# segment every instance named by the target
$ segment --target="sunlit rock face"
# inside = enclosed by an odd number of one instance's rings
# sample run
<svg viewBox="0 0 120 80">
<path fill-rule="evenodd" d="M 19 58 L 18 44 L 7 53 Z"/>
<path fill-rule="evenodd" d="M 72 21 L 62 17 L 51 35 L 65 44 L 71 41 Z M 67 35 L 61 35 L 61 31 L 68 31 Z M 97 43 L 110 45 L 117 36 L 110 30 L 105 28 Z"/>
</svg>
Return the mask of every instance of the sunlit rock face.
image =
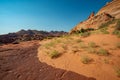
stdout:
<svg viewBox="0 0 120 80">
<path fill-rule="evenodd" d="M 114 17 L 118 19 L 119 17 L 120 19 L 120 0 L 112 0 L 112 2 L 107 2 L 105 6 L 99 10 L 97 14 L 95 15 L 98 15 L 105 12 L 106 13 L 107 13 Z"/>
<path fill-rule="evenodd" d="M 101 25 L 110 21 L 114 19 L 119 19 L 120 17 L 120 0 L 112 0 L 111 2 L 107 2 L 106 5 L 99 10 L 95 16 L 94 12 L 91 13 L 87 20 L 84 21 L 79 23 L 72 29 L 71 29 L 69 33 L 70 33 L 70 34 L 80 30 L 83 29 L 91 28 L 96 29 L 98 29 Z"/>
</svg>

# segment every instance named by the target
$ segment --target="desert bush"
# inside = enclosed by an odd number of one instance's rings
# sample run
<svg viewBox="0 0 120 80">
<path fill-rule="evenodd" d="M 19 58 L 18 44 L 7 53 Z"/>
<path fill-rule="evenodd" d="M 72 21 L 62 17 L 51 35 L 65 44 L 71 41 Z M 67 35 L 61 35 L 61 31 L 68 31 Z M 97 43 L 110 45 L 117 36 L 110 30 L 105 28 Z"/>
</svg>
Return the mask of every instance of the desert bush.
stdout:
<svg viewBox="0 0 120 80">
<path fill-rule="evenodd" d="M 120 68 L 119 67 L 115 67 L 115 69 L 114 69 L 116 73 L 117 76 L 120 77 Z"/>
<path fill-rule="evenodd" d="M 94 43 L 96 42 L 90 42 L 89 41 L 88 46 L 94 48 L 98 46 Z"/>
<path fill-rule="evenodd" d="M 60 53 L 58 51 L 54 50 L 53 51 L 49 53 L 50 58 L 56 58 L 60 56 Z"/>
<path fill-rule="evenodd" d="M 91 62 L 92 59 L 90 57 L 86 56 L 81 56 L 81 61 L 83 64 L 87 64 Z"/>
<path fill-rule="evenodd" d="M 88 46 L 84 45 L 86 44 L 82 42 L 79 44 L 81 48 L 86 48 Z"/>
<path fill-rule="evenodd" d="M 90 32 L 83 32 L 85 33 L 81 33 L 79 34 L 83 37 L 87 37 L 90 36 Z"/>
<path fill-rule="evenodd" d="M 56 43 L 60 43 L 63 42 L 59 39 L 55 39 L 54 43 L 55 42 Z"/>
<path fill-rule="evenodd" d="M 116 47 L 119 48 L 120 48 L 120 42 L 118 42 L 117 44 L 116 42 Z"/>
<path fill-rule="evenodd" d="M 120 20 L 118 20 L 116 26 L 115 25 L 115 30 L 120 30 Z"/>
<path fill-rule="evenodd" d="M 109 55 L 109 52 L 106 50 L 102 48 L 100 49 L 99 49 L 97 53 L 98 55 L 107 56 Z"/>
<path fill-rule="evenodd" d="M 82 28 L 82 29 L 76 32 L 81 33 L 92 31 L 95 30 L 93 28 L 89 28 L 85 29 Z"/>
<path fill-rule="evenodd" d="M 88 53 L 97 53 L 96 49 L 92 48 L 88 48 L 86 49 Z"/>
<path fill-rule="evenodd" d="M 72 34 L 70 35 L 64 35 L 60 37 L 62 38 L 69 39 L 70 38 Z"/>
<path fill-rule="evenodd" d="M 62 45 L 62 48 L 66 50 L 67 48 L 67 46 L 66 45 Z"/>
<path fill-rule="evenodd" d="M 106 23 L 100 25 L 99 28 L 103 28 L 107 27 L 111 24 L 114 24 L 116 21 L 116 19 L 112 19 L 114 20 L 109 21 Z"/>
<path fill-rule="evenodd" d="M 56 43 L 52 41 L 43 45 L 45 48 L 49 48 L 54 46 L 55 44 Z"/>
<path fill-rule="evenodd" d="M 79 43 L 83 41 L 81 39 L 77 39 L 76 42 Z"/>
<path fill-rule="evenodd" d="M 118 35 L 116 36 L 120 38 L 120 30 L 114 30 L 112 34 L 116 35 Z"/>
<path fill-rule="evenodd" d="M 107 32 L 107 27 L 103 28 L 99 30 L 104 34 L 109 34 L 108 30 Z"/>
<path fill-rule="evenodd" d="M 103 60 L 105 64 L 109 64 L 109 60 L 107 59 L 105 59 Z"/>
</svg>

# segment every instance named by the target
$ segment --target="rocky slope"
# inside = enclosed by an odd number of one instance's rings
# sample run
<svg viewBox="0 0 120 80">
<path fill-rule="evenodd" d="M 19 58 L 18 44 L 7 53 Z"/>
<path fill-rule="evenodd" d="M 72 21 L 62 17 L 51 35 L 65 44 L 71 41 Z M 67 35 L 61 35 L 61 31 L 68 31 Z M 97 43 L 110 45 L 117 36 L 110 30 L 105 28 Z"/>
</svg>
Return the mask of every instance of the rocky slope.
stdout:
<svg viewBox="0 0 120 80">
<path fill-rule="evenodd" d="M 120 17 L 120 0 L 114 0 L 108 3 L 102 8 L 101 7 L 100 11 L 97 11 L 99 12 L 95 15 L 96 14 L 92 13 L 91 14 L 88 18 L 88 19 L 82 22 L 81 22 L 70 31 L 70 33 L 72 33 L 78 31 L 82 29 L 93 28 L 94 29 L 98 29 L 101 25 L 111 21 L 114 19 L 119 19 Z"/>
<path fill-rule="evenodd" d="M 119 17 L 120 19 L 120 0 L 112 0 L 112 2 L 105 3 L 107 4 L 101 9 L 99 10 L 101 11 L 97 11 L 99 12 L 95 15 L 98 15 L 105 12 L 109 14 L 118 19 Z"/>
<path fill-rule="evenodd" d="M 67 34 L 66 32 L 62 31 L 54 31 L 48 32 L 44 31 L 30 30 L 21 30 L 15 33 L 11 33 L 3 35 L 0 35 L 0 43 L 15 43 L 23 41 L 37 40 L 41 40 L 46 38 L 57 37 Z"/>
<path fill-rule="evenodd" d="M 13 45 L 15 44 L 10 44 L 2 46 L 0 46 L 0 80 L 95 80 L 95 78 L 90 78 L 80 74 L 70 71 L 69 71 L 62 69 L 56 68 L 41 62 L 39 60 L 37 57 L 37 52 L 39 51 L 37 51 L 39 44 L 38 46 L 38 41 L 30 41 L 26 42 L 23 42 L 19 44 Z"/>
</svg>

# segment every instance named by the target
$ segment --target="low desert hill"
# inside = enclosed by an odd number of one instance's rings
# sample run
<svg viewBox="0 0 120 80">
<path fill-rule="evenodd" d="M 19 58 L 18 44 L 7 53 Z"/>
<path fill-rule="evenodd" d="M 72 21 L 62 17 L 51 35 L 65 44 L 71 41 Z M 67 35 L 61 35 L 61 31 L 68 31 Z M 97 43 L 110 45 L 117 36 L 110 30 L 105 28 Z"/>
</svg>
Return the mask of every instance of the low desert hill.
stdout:
<svg viewBox="0 0 120 80">
<path fill-rule="evenodd" d="M 6 34 L 4 35 L 0 35 L 0 44 L 9 43 L 17 43 L 23 41 L 37 40 L 42 40 L 46 38 L 59 37 L 63 35 L 66 35 L 67 33 L 68 32 L 60 31 L 53 31 L 49 32 L 45 31 L 31 30 L 23 30 L 23 29 L 19 31 L 18 32 Z"/>
</svg>

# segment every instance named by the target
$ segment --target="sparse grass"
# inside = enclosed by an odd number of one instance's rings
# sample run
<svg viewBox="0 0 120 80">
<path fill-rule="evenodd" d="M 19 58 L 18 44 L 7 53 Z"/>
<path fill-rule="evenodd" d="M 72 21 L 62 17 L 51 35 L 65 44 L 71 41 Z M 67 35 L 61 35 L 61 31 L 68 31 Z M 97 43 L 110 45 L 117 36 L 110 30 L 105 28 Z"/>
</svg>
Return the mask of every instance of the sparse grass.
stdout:
<svg viewBox="0 0 120 80">
<path fill-rule="evenodd" d="M 90 42 L 89 41 L 88 46 L 93 48 L 97 47 L 96 43 L 94 42 Z"/>
<path fill-rule="evenodd" d="M 91 31 L 91 34 L 100 34 L 101 32 L 98 28 L 97 30 Z"/>
<path fill-rule="evenodd" d="M 86 48 L 88 46 L 84 45 L 86 44 L 82 42 L 79 44 L 81 48 Z"/>
<path fill-rule="evenodd" d="M 114 30 L 112 34 L 116 35 L 119 39 L 120 37 L 120 30 Z"/>
<path fill-rule="evenodd" d="M 107 27 L 111 24 L 113 24 L 118 20 L 114 19 L 110 21 L 108 21 L 108 22 L 103 24 L 100 26 L 99 27 L 99 28 L 103 28 Z"/>
<path fill-rule="evenodd" d="M 74 39 L 70 36 L 72 35 L 65 35 L 60 38 L 69 39 Z"/>
<path fill-rule="evenodd" d="M 87 48 L 86 51 L 87 49 L 88 53 L 97 53 L 96 49 L 92 48 Z"/>
<path fill-rule="evenodd" d="M 107 43 L 100 43 L 105 46 L 109 44 Z"/>
<path fill-rule="evenodd" d="M 91 62 L 92 59 L 90 57 L 83 55 L 85 56 L 81 56 L 81 61 L 83 64 L 87 64 Z"/>
<path fill-rule="evenodd" d="M 116 73 L 116 76 L 120 77 L 120 68 L 119 67 L 115 67 L 115 69 L 114 69 Z"/>
<path fill-rule="evenodd" d="M 80 34 L 82 37 L 86 37 L 90 36 L 90 32 L 82 32 L 84 33 L 80 33 Z"/>
<path fill-rule="evenodd" d="M 51 42 L 46 43 L 43 45 L 44 47 L 50 49 L 48 48 L 53 47 L 58 44 L 62 42 L 61 39 L 57 38 L 55 38 L 50 41 Z"/>
<path fill-rule="evenodd" d="M 49 53 L 50 58 L 53 58 L 51 59 L 56 58 L 60 56 L 60 53 L 58 51 L 54 50 L 53 51 Z"/>
<path fill-rule="evenodd" d="M 106 50 L 102 48 L 98 50 L 97 54 L 103 56 L 108 56 L 109 54 L 110 53 Z"/>
<path fill-rule="evenodd" d="M 116 42 L 116 47 L 119 48 L 120 48 L 120 42 L 118 42 L 117 44 Z"/>
<path fill-rule="evenodd" d="M 79 51 L 77 48 L 73 48 L 72 51 L 72 53 L 75 53 Z"/>
<path fill-rule="evenodd" d="M 105 59 L 103 60 L 105 64 L 109 64 L 109 60 L 107 59 Z"/>
<path fill-rule="evenodd" d="M 63 42 L 59 39 L 57 39 L 53 42 L 59 43 Z"/>
<path fill-rule="evenodd" d="M 104 34 L 109 34 L 108 30 L 107 32 L 107 27 L 103 28 L 101 28 L 100 31 Z"/>
<path fill-rule="evenodd" d="M 119 20 L 118 18 L 117 23 L 115 27 L 115 30 L 120 30 L 120 19 Z"/>
<path fill-rule="evenodd" d="M 62 47 L 65 51 L 67 48 L 67 46 L 66 45 L 62 45 Z"/>
<path fill-rule="evenodd" d="M 52 41 L 43 45 L 45 48 L 49 48 L 54 46 L 55 44 L 56 43 Z"/>
<path fill-rule="evenodd" d="M 79 51 L 79 47 L 77 45 L 73 45 L 71 51 L 72 49 L 72 53 L 75 53 Z"/>
<path fill-rule="evenodd" d="M 114 29 L 113 34 L 117 36 L 119 39 L 120 37 L 120 19 L 116 20 L 117 22 L 117 24 L 115 26 L 115 31 Z"/>
<path fill-rule="evenodd" d="M 79 43 L 83 41 L 81 39 L 77 39 L 76 42 Z"/>
</svg>

